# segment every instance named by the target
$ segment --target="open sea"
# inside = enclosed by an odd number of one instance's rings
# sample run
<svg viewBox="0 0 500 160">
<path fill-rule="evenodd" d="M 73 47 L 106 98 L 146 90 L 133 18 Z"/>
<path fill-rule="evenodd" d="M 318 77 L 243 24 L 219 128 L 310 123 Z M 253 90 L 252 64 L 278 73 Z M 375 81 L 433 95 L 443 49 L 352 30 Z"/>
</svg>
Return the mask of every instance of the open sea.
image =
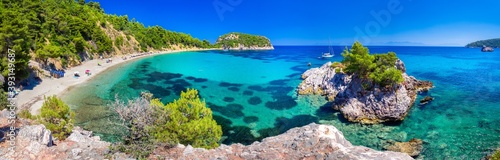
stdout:
<svg viewBox="0 0 500 160">
<path fill-rule="evenodd" d="M 291 128 L 303 126 L 312 123 L 330 124 L 341 130 L 349 141 L 356 145 L 361 145 L 380 150 L 391 141 L 407 141 L 413 138 L 418 138 L 424 140 L 424 150 L 419 158 L 432 159 L 480 159 L 500 145 L 500 52 L 484 53 L 477 48 L 447 47 L 383 47 L 379 46 L 369 47 L 371 53 L 385 53 L 393 50 L 405 63 L 408 74 L 422 80 L 430 80 L 435 84 L 435 88 L 418 97 L 417 101 L 427 95 L 434 97 L 434 101 L 424 106 L 414 105 L 404 122 L 373 125 L 364 125 L 347 122 L 339 112 L 333 110 L 324 98 L 319 96 L 297 96 L 295 89 L 301 81 L 300 75 L 310 67 L 306 65 L 310 63 L 316 68 L 329 61 L 342 61 L 341 53 L 345 46 L 334 47 L 335 57 L 328 59 L 318 58 L 324 52 L 329 50 L 327 46 L 276 46 L 274 51 L 212 51 L 188 52 L 159 55 L 140 59 L 116 66 L 103 73 L 96 76 L 90 81 L 71 88 L 62 98 L 69 104 L 76 113 L 76 125 L 92 131 L 106 141 L 118 141 L 123 134 L 123 130 L 117 122 L 116 115 L 106 106 L 116 98 L 123 100 L 138 97 L 141 91 L 149 91 L 166 103 L 178 98 L 181 91 L 191 88 L 199 90 L 201 96 L 214 113 L 214 117 L 223 130 L 223 144 L 235 143 L 250 144 L 263 138 L 280 134 Z"/>
</svg>

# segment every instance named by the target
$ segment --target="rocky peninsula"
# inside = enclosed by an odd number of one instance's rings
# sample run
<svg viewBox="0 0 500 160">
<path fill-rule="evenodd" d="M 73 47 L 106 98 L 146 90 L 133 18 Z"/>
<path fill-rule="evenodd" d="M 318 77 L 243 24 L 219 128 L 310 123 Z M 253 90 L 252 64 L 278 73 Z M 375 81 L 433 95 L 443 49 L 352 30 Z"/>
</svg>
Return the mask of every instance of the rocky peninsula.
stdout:
<svg viewBox="0 0 500 160">
<path fill-rule="evenodd" d="M 495 38 L 491 39 L 481 40 L 467 44 L 465 47 L 472 48 L 479 48 L 483 47 L 483 48 L 487 46 L 487 47 L 492 49 L 495 48 L 499 48 L 500 46 L 500 38 Z"/>
<path fill-rule="evenodd" d="M 327 97 L 329 101 L 333 102 L 333 108 L 340 111 L 346 119 L 352 122 L 357 122 L 365 124 L 373 124 L 391 121 L 399 121 L 403 120 L 414 103 L 419 91 L 427 91 L 434 86 L 431 82 L 418 80 L 414 77 L 407 75 L 404 63 L 398 58 L 393 66 L 401 72 L 402 82 L 392 85 L 390 89 L 376 85 L 373 88 L 365 89 L 366 80 L 362 78 L 357 74 L 352 74 L 344 73 L 342 64 L 334 64 L 329 62 L 318 68 L 313 68 L 308 70 L 302 75 L 303 81 L 298 87 L 297 91 L 299 95 L 306 95 L 310 94 L 323 95 Z"/>
<path fill-rule="evenodd" d="M 257 35 L 253 35 L 242 33 L 233 32 L 221 36 L 217 39 L 216 44 L 217 47 L 218 45 L 221 49 L 228 50 L 273 50 L 274 48 L 269 39 L 269 38 L 262 36 Z"/>
</svg>

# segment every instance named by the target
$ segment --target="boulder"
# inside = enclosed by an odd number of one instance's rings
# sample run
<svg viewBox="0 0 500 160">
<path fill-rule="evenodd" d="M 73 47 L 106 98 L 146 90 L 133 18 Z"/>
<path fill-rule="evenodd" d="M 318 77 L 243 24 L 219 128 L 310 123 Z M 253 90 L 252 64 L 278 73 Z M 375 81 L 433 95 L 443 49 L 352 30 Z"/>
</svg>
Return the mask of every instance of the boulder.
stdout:
<svg viewBox="0 0 500 160">
<path fill-rule="evenodd" d="M 393 90 L 389 90 L 375 86 L 373 90 L 364 90 L 362 84 L 362 79 L 355 75 L 351 75 L 340 72 L 335 72 L 336 68 L 332 67 L 332 63 L 328 62 L 319 68 L 313 68 L 308 70 L 302 75 L 303 81 L 298 87 L 297 92 L 302 95 L 311 94 L 326 95 L 329 101 L 333 101 L 333 108 L 342 112 L 345 118 L 352 122 L 358 122 L 366 124 L 372 124 L 390 121 L 398 121 L 403 120 L 416 99 L 418 92 L 428 91 L 433 86 L 432 82 L 426 81 L 421 81 L 405 73 L 406 69 L 404 64 L 401 60 L 397 60 L 395 66 L 398 69 L 402 71 L 402 75 L 405 80 L 401 83 L 396 85 Z"/>
<path fill-rule="evenodd" d="M 253 144 L 246 146 L 239 144 L 234 144 L 229 146 L 223 145 L 215 149 L 207 150 L 206 149 L 194 148 L 190 146 L 179 145 L 170 149 L 158 148 L 150 155 L 150 159 L 219 159 L 223 160 L 236 159 L 270 159 L 277 160 L 300 159 L 340 159 L 375 160 L 382 159 L 405 160 L 414 159 L 407 155 L 407 154 L 389 151 L 382 152 L 361 146 L 355 146 L 345 139 L 342 132 L 332 126 L 326 125 L 319 125 L 314 123 L 303 127 L 292 129 L 283 134 L 273 137 L 264 138 L 261 142 L 254 142 Z"/>
<path fill-rule="evenodd" d="M 30 126 L 26 126 L 20 129 L 19 134 L 18 132 L 18 137 L 28 138 L 31 142 L 37 142 L 41 145 L 48 146 L 46 147 L 51 147 L 53 144 L 53 138 L 50 130 L 46 129 L 45 126 L 40 124 L 41 125 Z"/>
<path fill-rule="evenodd" d="M 428 96 L 424 97 L 424 98 L 420 100 L 420 104 L 418 105 L 425 105 L 429 103 L 434 100 L 434 98 L 429 96 Z"/>
<path fill-rule="evenodd" d="M 407 154 L 410 156 L 415 157 L 419 155 L 422 152 L 423 148 L 423 141 L 419 139 L 414 138 L 407 142 L 396 142 L 393 144 L 386 147 L 385 148 L 390 151 L 406 153 Z"/>
<path fill-rule="evenodd" d="M 104 153 L 108 151 L 108 146 L 110 146 L 110 142 L 101 141 L 99 136 L 92 136 L 92 132 L 88 131 L 86 131 L 76 126 L 74 130 L 73 128 L 72 134 L 65 140 L 68 141 L 72 141 L 77 143 L 82 147 L 87 147 L 84 149 L 95 152 L 98 151 Z"/>
<path fill-rule="evenodd" d="M 101 142 L 99 136 L 91 136 L 92 132 L 84 130 L 76 126 L 72 134 L 65 140 L 56 141 L 56 145 L 52 145 L 52 136 L 50 131 L 46 129 L 44 125 L 28 125 L 20 129 L 16 138 L 16 146 L 14 151 L 11 151 L 6 148 L 0 147 L 0 153 L 7 153 L 5 154 L 0 154 L 0 159 L 10 160 L 19 159 L 52 159 L 56 160 L 77 159 L 104 159 L 109 152 L 110 143 L 102 141 Z"/>
</svg>

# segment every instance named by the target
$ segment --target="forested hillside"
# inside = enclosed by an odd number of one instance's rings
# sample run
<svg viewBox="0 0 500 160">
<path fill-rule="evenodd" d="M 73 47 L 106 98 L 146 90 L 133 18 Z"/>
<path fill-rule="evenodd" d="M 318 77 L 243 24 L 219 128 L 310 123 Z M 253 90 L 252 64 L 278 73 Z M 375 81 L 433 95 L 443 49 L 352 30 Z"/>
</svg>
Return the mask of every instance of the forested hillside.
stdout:
<svg viewBox="0 0 500 160">
<path fill-rule="evenodd" d="M 494 39 L 482 40 L 470 43 L 465 46 L 467 47 L 481 47 L 485 46 L 489 47 L 500 48 L 500 38 L 498 38 Z"/>
<path fill-rule="evenodd" d="M 7 56 L 10 48 L 15 54 L 15 72 L 17 81 L 28 76 L 28 63 L 30 59 L 35 60 L 43 64 L 58 63 L 63 67 L 79 65 L 83 59 L 90 59 L 100 55 L 107 56 L 121 54 L 130 54 L 135 52 L 156 51 L 177 48 L 205 48 L 212 47 L 208 41 L 196 39 L 187 34 L 169 31 L 159 26 L 146 27 L 133 19 L 131 20 L 126 16 L 120 16 L 105 14 L 99 3 L 93 2 L 87 3 L 83 0 L 0 0 L 0 41 L 1 61 L 0 70 L 5 77 L 9 73 Z"/>
<path fill-rule="evenodd" d="M 231 33 L 225 34 L 219 37 L 217 41 L 216 40 L 216 45 L 222 47 L 226 48 L 227 47 L 238 47 L 241 45 L 247 47 L 271 47 L 272 45 L 269 39 L 263 36 L 253 35 L 243 33 L 233 32 Z"/>
</svg>

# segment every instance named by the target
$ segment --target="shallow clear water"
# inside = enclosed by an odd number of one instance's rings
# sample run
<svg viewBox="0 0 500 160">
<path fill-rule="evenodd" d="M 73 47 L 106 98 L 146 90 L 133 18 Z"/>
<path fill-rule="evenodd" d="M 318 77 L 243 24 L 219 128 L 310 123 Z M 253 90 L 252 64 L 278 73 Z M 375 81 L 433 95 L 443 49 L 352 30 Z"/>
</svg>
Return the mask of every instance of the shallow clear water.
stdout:
<svg viewBox="0 0 500 160">
<path fill-rule="evenodd" d="M 266 137 L 280 134 L 291 128 L 305 125 L 313 122 L 333 125 L 341 130 L 350 142 L 356 145 L 362 145 L 381 150 L 388 140 L 407 141 L 413 138 L 423 139 L 425 143 L 421 158 L 440 159 L 444 158 L 465 159 L 479 159 L 496 147 L 500 146 L 500 66 L 500 53 L 483 53 L 476 49 L 445 47 L 369 47 L 372 53 L 381 53 L 393 51 L 406 63 L 408 74 L 420 79 L 433 81 L 436 87 L 427 93 L 437 99 L 425 106 L 415 105 L 406 119 L 400 123 L 372 125 L 363 125 L 346 122 L 340 113 L 333 111 L 324 98 L 315 96 L 296 96 L 295 88 L 301 82 L 300 75 L 309 68 L 306 63 L 312 63 L 312 67 L 318 67 L 328 61 L 339 61 L 341 50 L 345 47 L 335 47 L 336 57 L 329 59 L 318 58 L 328 47 L 278 47 L 273 51 L 261 51 L 229 52 L 217 51 L 189 52 L 154 56 L 119 65 L 95 77 L 89 82 L 72 88 L 63 98 L 77 113 L 77 125 L 94 131 L 110 141 L 116 141 L 123 134 L 121 128 L 116 124 L 116 116 L 105 106 L 116 97 L 123 100 L 139 96 L 140 92 L 148 90 L 165 103 L 177 98 L 180 92 L 188 88 L 196 88 L 212 110 L 218 123 L 223 126 L 225 144 L 238 143 L 248 144 Z"/>
</svg>

